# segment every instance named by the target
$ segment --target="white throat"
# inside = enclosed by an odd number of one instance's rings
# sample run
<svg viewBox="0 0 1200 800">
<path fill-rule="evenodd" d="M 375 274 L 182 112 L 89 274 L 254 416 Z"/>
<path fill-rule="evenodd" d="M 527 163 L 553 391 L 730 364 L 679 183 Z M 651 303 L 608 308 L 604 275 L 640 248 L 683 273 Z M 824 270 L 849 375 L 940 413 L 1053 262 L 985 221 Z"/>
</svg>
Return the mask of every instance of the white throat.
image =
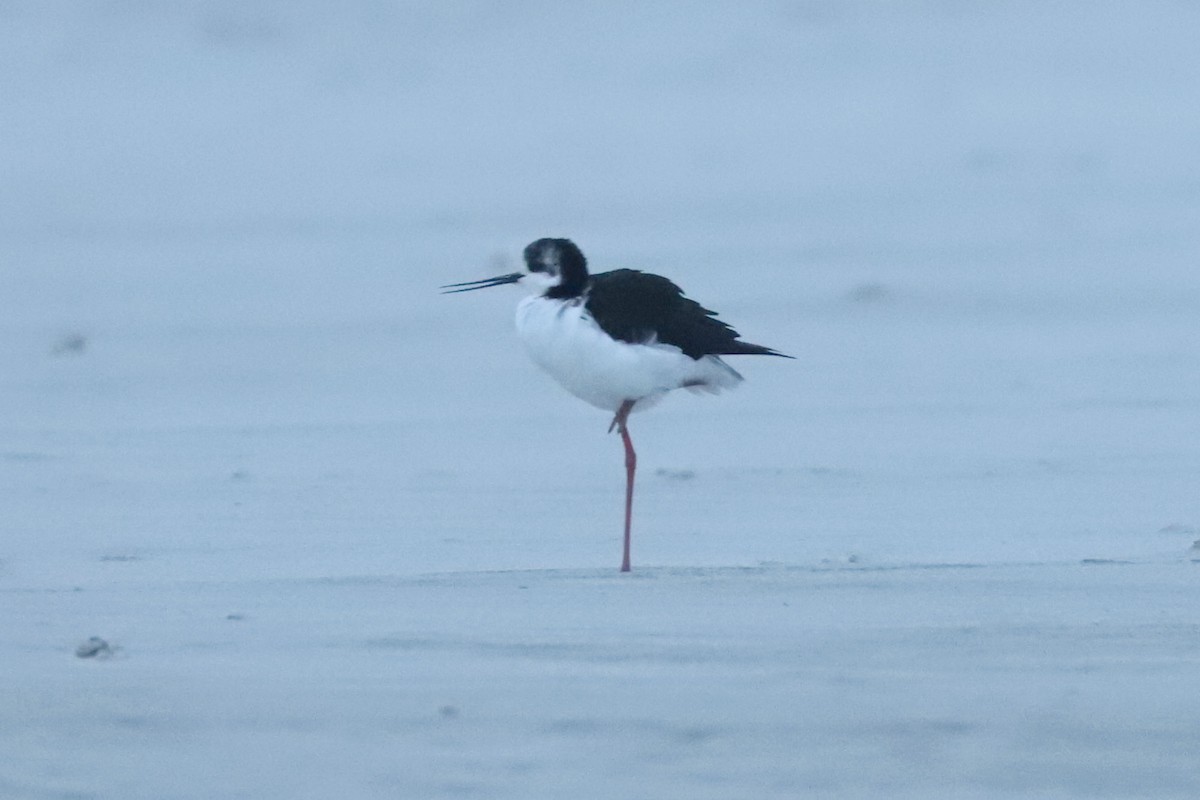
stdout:
<svg viewBox="0 0 1200 800">
<path fill-rule="evenodd" d="M 526 274 L 517 282 L 522 286 L 535 295 L 542 295 L 561 284 L 560 277 L 544 272 L 531 272 Z"/>
</svg>

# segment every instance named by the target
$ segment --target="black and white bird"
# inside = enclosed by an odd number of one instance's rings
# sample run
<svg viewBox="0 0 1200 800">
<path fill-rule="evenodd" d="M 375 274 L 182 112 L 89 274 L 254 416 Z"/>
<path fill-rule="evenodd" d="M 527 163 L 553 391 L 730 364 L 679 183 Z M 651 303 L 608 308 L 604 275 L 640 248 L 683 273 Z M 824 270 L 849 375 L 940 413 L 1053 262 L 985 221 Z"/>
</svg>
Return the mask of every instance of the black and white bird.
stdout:
<svg viewBox="0 0 1200 800">
<path fill-rule="evenodd" d="M 534 293 L 520 302 L 516 314 L 516 329 L 533 361 L 575 396 L 614 415 L 608 431 L 619 430 L 625 447 L 626 489 L 622 572 L 630 571 L 631 517 L 636 458 L 627 423 L 630 413 L 651 407 L 671 391 L 681 388 L 714 394 L 737 385 L 744 378 L 720 358 L 727 355 L 765 355 L 792 358 L 767 347 L 742 341 L 736 331 L 698 303 L 685 297 L 681 289 L 665 277 L 626 268 L 590 275 L 584 255 L 572 241 L 559 238 L 541 238 L 524 249 L 525 270 L 491 278 L 442 286 L 446 293 L 464 292 L 518 282 Z"/>
</svg>

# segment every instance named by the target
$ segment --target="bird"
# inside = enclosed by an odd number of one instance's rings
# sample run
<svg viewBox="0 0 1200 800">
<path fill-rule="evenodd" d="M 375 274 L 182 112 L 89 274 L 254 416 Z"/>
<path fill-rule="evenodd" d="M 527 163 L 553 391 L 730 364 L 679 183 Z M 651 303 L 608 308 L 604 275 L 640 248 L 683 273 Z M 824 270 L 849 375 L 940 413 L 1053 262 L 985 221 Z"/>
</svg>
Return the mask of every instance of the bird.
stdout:
<svg viewBox="0 0 1200 800">
<path fill-rule="evenodd" d="M 668 278 L 626 267 L 591 275 L 584 254 L 573 241 L 563 238 L 540 238 L 524 248 L 524 270 L 484 279 L 439 286 L 446 295 L 517 283 L 531 292 L 516 307 L 516 330 L 531 360 L 570 393 L 593 406 L 614 414 L 607 432 L 618 431 L 624 444 L 626 479 L 622 572 L 631 572 L 631 531 L 633 494 L 637 460 L 628 425 L 629 414 L 647 410 L 676 388 L 715 394 L 738 385 L 744 378 L 721 358 L 732 355 L 761 355 L 794 358 L 774 349 L 742 340 L 736 329 L 716 318 L 716 313 L 691 300 Z"/>
</svg>

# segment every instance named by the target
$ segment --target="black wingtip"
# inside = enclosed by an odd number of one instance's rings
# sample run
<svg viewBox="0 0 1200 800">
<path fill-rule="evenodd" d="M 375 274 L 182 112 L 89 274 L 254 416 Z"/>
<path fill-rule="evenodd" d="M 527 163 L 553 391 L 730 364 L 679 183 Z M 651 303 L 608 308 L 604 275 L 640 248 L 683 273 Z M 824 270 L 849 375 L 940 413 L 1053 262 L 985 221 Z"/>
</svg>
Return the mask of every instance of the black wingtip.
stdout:
<svg viewBox="0 0 1200 800">
<path fill-rule="evenodd" d="M 795 360 L 795 357 L 780 352 L 771 348 L 751 343 L 745 342 L 739 340 L 732 343 L 732 347 L 726 352 L 721 355 L 763 355 L 779 357 Z"/>
</svg>

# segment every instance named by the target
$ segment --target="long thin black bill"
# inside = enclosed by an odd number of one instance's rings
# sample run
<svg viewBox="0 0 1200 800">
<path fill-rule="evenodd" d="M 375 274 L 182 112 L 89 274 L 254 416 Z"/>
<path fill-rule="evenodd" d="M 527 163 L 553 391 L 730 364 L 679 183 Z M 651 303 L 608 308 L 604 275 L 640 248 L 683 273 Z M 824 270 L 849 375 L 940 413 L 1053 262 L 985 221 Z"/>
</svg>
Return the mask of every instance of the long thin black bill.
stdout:
<svg viewBox="0 0 1200 800">
<path fill-rule="evenodd" d="M 463 292 L 492 287 L 506 284 L 515 283 L 523 277 L 524 273 L 518 272 L 508 274 L 480 280 L 447 285 L 439 287 L 444 290 L 442 293 L 454 293 Z"/>
</svg>

